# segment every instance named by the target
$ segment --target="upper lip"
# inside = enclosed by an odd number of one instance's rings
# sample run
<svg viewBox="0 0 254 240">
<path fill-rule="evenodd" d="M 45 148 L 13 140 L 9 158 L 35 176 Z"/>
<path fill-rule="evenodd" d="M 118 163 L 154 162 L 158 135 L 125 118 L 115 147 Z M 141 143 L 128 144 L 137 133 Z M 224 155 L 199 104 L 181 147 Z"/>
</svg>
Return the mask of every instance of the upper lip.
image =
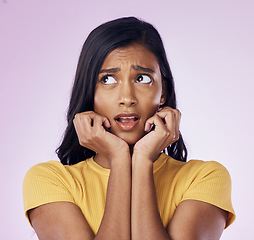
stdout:
<svg viewBox="0 0 254 240">
<path fill-rule="evenodd" d="M 139 115 L 135 113 L 121 113 L 114 117 L 114 120 L 116 120 L 120 118 L 125 118 L 123 117 L 127 118 L 129 117 L 129 118 L 133 117 L 139 119 L 140 119 Z"/>
</svg>

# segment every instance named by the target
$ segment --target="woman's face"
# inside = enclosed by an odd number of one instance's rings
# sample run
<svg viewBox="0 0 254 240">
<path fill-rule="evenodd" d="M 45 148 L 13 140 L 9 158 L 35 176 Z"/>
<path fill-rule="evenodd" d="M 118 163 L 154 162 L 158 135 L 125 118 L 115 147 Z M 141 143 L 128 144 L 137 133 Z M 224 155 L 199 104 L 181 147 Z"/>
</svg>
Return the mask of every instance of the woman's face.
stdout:
<svg viewBox="0 0 254 240">
<path fill-rule="evenodd" d="M 165 103 L 165 97 L 162 93 L 162 86 L 161 73 L 157 59 L 154 54 L 145 47 L 139 44 L 133 44 L 126 47 L 116 49 L 109 54 L 106 58 L 99 73 L 98 80 L 95 91 L 94 104 L 94 111 L 100 115 L 105 116 L 110 121 L 111 127 L 109 131 L 124 140 L 130 145 L 134 145 L 137 141 L 145 135 L 144 128 L 146 120 L 155 114 L 161 104 Z"/>
</svg>

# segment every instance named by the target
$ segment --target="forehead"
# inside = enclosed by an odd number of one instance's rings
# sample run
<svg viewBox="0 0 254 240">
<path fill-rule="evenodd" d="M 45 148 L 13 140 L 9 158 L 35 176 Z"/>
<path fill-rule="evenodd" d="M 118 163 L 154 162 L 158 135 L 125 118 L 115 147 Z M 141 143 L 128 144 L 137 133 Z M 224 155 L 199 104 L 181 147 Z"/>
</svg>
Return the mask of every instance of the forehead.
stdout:
<svg viewBox="0 0 254 240">
<path fill-rule="evenodd" d="M 102 68 L 107 67 L 114 67 L 118 66 L 122 64 L 139 65 L 143 67 L 150 67 L 155 69 L 159 68 L 159 65 L 156 56 L 146 47 L 140 44 L 134 43 L 134 44 L 124 47 L 118 48 L 109 53 L 105 59 Z"/>
</svg>

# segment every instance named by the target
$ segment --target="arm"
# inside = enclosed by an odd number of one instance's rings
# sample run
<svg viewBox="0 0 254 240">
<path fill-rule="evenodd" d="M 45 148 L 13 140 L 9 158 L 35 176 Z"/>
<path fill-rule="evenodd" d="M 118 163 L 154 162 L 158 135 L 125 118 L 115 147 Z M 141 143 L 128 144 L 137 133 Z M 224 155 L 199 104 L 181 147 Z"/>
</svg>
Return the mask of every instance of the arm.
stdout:
<svg viewBox="0 0 254 240">
<path fill-rule="evenodd" d="M 40 240 L 53 240 L 57 239 L 61 240 L 67 239 L 78 240 L 80 239 L 85 240 L 89 240 L 94 238 L 94 234 L 78 206 L 72 203 L 68 202 L 56 202 L 43 205 L 31 210 L 28 212 L 31 223 L 37 235 Z"/>
<path fill-rule="evenodd" d="M 46 239 L 51 240 L 55 239 L 60 240 L 68 239 L 75 240 L 105 239 L 130 239 L 130 165 L 128 166 L 128 159 L 125 159 L 127 164 L 121 166 L 116 164 L 112 166 L 112 170 L 109 178 L 106 202 L 104 215 L 100 227 L 96 236 L 94 234 L 78 206 L 69 202 L 59 202 L 46 204 L 29 211 L 29 217 L 34 228 L 40 240 Z"/>
<path fill-rule="evenodd" d="M 168 234 L 165 229 L 161 220 L 157 206 L 153 175 L 153 163 L 158 157 L 161 151 L 179 138 L 179 131 L 180 111 L 166 107 L 157 113 L 146 122 L 145 129 L 147 132 L 153 124 L 155 126 L 154 130 L 146 135 L 135 144 L 132 160 L 132 207 L 131 212 L 132 240 L 141 239 L 154 239 L 156 238 L 162 240 L 170 239 Z"/>
<path fill-rule="evenodd" d="M 193 200 L 186 200 L 179 204 L 171 221 L 165 231 L 165 229 L 160 218 L 159 212 L 157 207 L 156 196 L 154 185 L 152 168 L 152 164 L 135 164 L 132 168 L 132 197 L 132 239 L 157 239 L 189 240 L 193 239 L 197 240 L 206 239 L 212 239 L 214 240 L 219 239 L 225 227 L 226 221 L 228 214 L 227 212 L 213 205 L 204 202 Z"/>
<path fill-rule="evenodd" d="M 176 110 L 164 109 L 155 116 L 148 120 L 148 125 L 154 124 L 156 129 L 148 134 L 135 145 L 132 161 L 132 207 L 131 211 L 132 235 L 132 239 L 172 239 L 176 240 L 189 239 L 219 239 L 225 226 L 227 213 L 220 209 L 210 204 L 198 201 L 190 200 L 183 201 L 177 208 L 173 217 L 167 229 L 165 229 L 160 218 L 159 212 L 157 207 L 156 196 L 153 178 L 153 161 L 157 159 L 157 154 L 167 146 L 175 141 L 178 137 L 180 115 Z M 159 117 L 165 121 L 160 120 Z"/>
<path fill-rule="evenodd" d="M 109 177 L 106 202 L 104 215 L 99 230 L 95 236 L 78 206 L 72 203 L 66 202 L 49 203 L 34 209 L 29 212 L 29 216 L 32 224 L 40 240 L 42 239 L 53 240 L 55 239 L 60 240 L 69 239 L 73 240 L 108 239 L 130 239 L 130 199 L 131 177 L 131 160 L 128 145 L 123 141 L 105 130 L 102 125 L 110 126 L 106 119 L 91 112 L 78 115 L 74 121 L 75 126 L 81 146 L 87 146 L 96 151 L 98 157 L 102 158 L 110 164 L 111 168 L 111 172 Z M 93 123 L 91 128 L 91 121 Z M 121 157 L 119 160 L 119 154 Z"/>
<path fill-rule="evenodd" d="M 134 162 L 132 168 L 132 205 L 131 214 L 132 238 L 133 240 L 140 239 L 158 239 L 162 240 L 166 239 L 170 239 L 162 223 L 157 206 L 156 196 L 153 177 L 153 165 L 152 161 L 148 161 L 143 164 L 140 160 L 139 163 L 135 157 L 133 159 Z"/>
<path fill-rule="evenodd" d="M 228 214 L 229 213 L 213 205 L 203 202 L 195 200 L 185 200 L 179 204 L 172 219 L 167 228 L 168 233 L 174 240 L 189 239 L 202 240 L 211 239 L 215 240 L 219 239 L 225 227 Z"/>
<path fill-rule="evenodd" d="M 130 240 L 130 226 L 131 222 L 130 217 L 130 203 L 131 195 L 130 197 L 131 187 L 131 166 L 130 155 L 129 158 L 123 159 L 123 164 L 119 164 L 119 161 L 114 162 L 114 164 L 111 164 L 111 171 L 109 179 L 105 209 L 104 215 L 99 229 L 95 239 L 100 239 L 107 240 L 107 239 L 114 240 L 112 239 Z"/>
</svg>

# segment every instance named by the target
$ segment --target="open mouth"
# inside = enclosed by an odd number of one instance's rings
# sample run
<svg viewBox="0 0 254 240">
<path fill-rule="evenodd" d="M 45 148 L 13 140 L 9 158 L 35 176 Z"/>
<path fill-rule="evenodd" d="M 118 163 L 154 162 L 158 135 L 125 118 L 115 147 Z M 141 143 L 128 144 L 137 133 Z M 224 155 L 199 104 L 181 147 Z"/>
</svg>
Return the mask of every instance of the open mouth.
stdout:
<svg viewBox="0 0 254 240">
<path fill-rule="evenodd" d="M 131 117 L 121 117 L 114 119 L 117 121 L 121 123 L 128 124 L 130 124 L 140 119 L 138 118 L 133 116 Z"/>
<path fill-rule="evenodd" d="M 116 122 L 120 128 L 122 130 L 127 131 L 131 130 L 136 126 L 139 121 L 139 116 L 132 114 L 120 114 L 118 115 L 114 118 Z"/>
</svg>

